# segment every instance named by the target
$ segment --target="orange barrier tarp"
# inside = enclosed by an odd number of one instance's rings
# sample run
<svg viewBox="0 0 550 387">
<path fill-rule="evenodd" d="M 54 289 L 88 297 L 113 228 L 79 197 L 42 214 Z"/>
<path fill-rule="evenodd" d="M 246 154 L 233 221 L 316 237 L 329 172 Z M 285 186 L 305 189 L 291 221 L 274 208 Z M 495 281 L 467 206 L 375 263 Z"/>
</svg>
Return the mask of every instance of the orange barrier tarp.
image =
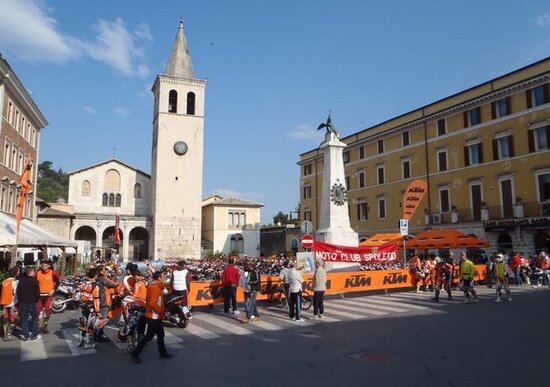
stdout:
<svg viewBox="0 0 550 387">
<path fill-rule="evenodd" d="M 430 249 L 453 248 L 467 248 L 486 247 L 490 244 L 485 240 L 478 239 L 477 237 L 465 234 L 453 229 L 448 230 L 427 230 L 422 232 L 412 239 L 406 242 L 406 247 L 409 249 Z"/>
<path fill-rule="evenodd" d="M 393 243 L 401 243 L 403 236 L 399 233 L 386 233 L 384 234 L 376 234 L 371 237 L 367 240 L 360 243 L 359 242 L 359 246 L 364 247 L 375 247 L 386 244 Z"/>
<path fill-rule="evenodd" d="M 325 295 L 364 291 L 403 288 L 412 287 L 412 282 L 411 273 L 409 269 L 400 269 L 396 270 L 385 270 L 327 273 L 327 289 Z M 195 306 L 204 306 L 219 303 L 223 303 L 223 287 L 220 280 L 210 282 L 191 282 L 191 286 L 189 300 L 190 305 Z M 257 296 L 257 300 L 267 300 L 271 299 L 279 293 L 277 289 L 282 285 L 277 276 L 261 276 L 261 289 Z M 307 273 L 304 277 L 303 289 L 313 294 L 312 281 L 312 275 Z M 479 281 L 484 279 L 486 270 L 485 265 L 476 265 L 476 275 L 475 279 Z M 241 288 L 238 288 L 237 295 L 237 299 L 242 302 L 245 298 Z M 455 272 L 455 279 L 458 279 L 458 272 Z"/>
</svg>

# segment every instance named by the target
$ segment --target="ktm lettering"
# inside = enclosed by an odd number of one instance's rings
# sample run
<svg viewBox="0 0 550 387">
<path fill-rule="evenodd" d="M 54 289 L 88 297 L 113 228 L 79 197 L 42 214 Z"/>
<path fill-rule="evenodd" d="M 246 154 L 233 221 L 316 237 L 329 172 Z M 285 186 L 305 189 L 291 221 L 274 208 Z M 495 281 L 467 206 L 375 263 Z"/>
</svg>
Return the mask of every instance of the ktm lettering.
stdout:
<svg viewBox="0 0 550 387">
<path fill-rule="evenodd" d="M 424 193 L 425 190 L 423 188 L 417 187 L 413 187 L 408 190 L 408 193 Z"/>
<path fill-rule="evenodd" d="M 351 288 L 364 287 L 371 286 L 371 277 L 368 277 L 364 275 L 352 275 L 351 278 L 346 278 L 344 288 Z"/>
<path fill-rule="evenodd" d="M 207 300 L 217 299 L 222 297 L 221 290 L 222 290 L 220 287 L 216 286 L 215 287 L 202 289 L 198 289 L 197 294 L 196 300 L 199 301 L 204 299 Z"/>
<path fill-rule="evenodd" d="M 391 273 L 391 274 L 384 276 L 383 285 L 389 284 L 391 285 L 405 283 L 407 282 L 407 275 L 405 274 Z"/>
</svg>

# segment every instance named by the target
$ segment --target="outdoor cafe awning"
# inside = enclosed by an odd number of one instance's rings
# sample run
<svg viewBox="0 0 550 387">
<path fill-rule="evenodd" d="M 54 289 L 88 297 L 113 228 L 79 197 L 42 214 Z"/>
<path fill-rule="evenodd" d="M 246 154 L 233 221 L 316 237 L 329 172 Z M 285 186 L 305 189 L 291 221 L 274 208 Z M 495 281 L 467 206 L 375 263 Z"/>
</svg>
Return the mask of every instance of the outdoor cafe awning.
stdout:
<svg viewBox="0 0 550 387">
<path fill-rule="evenodd" d="M 23 247 L 39 246 L 62 247 L 77 247 L 77 243 L 73 241 L 65 240 L 51 233 L 26 219 L 22 220 L 20 227 L 19 240 L 16 242 L 16 222 L 15 218 L 4 213 L 0 213 L 0 247 L 14 246 L 16 245 Z"/>
<path fill-rule="evenodd" d="M 414 238 L 408 241 L 406 245 L 407 249 L 421 249 L 419 250 L 450 248 L 473 248 L 488 247 L 489 245 L 488 241 L 480 239 L 474 236 L 465 234 L 453 229 L 447 230 L 427 230 L 419 234 Z"/>
<path fill-rule="evenodd" d="M 359 242 L 359 246 L 366 247 L 376 247 L 382 245 L 393 243 L 400 243 L 404 237 L 399 233 L 385 233 L 383 234 L 376 234 L 364 241 L 360 243 Z"/>
</svg>

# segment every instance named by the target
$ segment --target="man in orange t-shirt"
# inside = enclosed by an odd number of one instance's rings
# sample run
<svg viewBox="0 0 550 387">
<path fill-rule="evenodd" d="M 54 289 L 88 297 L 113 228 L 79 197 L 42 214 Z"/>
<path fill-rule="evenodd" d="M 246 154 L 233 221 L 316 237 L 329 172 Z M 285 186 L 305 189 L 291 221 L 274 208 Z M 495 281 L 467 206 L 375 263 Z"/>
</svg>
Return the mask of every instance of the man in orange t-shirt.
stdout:
<svg viewBox="0 0 550 387">
<path fill-rule="evenodd" d="M 54 273 L 49 262 L 46 259 L 41 262 L 41 268 L 35 275 L 39 285 L 40 297 L 38 304 L 39 322 L 40 328 L 43 334 L 48 334 L 47 324 L 51 314 L 51 310 L 54 292 L 60 282 L 58 275 Z"/>
</svg>

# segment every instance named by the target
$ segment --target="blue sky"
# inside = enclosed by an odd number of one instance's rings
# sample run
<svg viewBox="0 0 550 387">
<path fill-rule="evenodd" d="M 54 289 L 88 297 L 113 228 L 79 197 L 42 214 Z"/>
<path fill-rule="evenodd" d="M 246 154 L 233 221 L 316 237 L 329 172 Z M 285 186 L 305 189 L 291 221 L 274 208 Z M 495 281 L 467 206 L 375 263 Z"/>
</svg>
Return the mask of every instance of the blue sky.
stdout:
<svg viewBox="0 0 550 387">
<path fill-rule="evenodd" d="M 150 173 L 153 99 L 150 89 L 157 74 L 163 72 L 182 16 L 196 76 L 207 79 L 204 168 L 204 197 L 215 193 L 263 202 L 262 223 L 269 223 L 278 211 L 290 212 L 299 202 L 299 155 L 320 145 L 322 133 L 315 130 L 331 108 L 337 129 L 345 136 L 549 56 L 550 52 L 550 2 L 541 0 L 517 1 L 463 1 L 271 0 L 118 1 L 0 0 L 0 50 L 30 91 L 50 124 L 42 133 L 40 161 L 49 160 L 67 172 L 112 158 L 114 147 L 117 158 Z"/>
</svg>

